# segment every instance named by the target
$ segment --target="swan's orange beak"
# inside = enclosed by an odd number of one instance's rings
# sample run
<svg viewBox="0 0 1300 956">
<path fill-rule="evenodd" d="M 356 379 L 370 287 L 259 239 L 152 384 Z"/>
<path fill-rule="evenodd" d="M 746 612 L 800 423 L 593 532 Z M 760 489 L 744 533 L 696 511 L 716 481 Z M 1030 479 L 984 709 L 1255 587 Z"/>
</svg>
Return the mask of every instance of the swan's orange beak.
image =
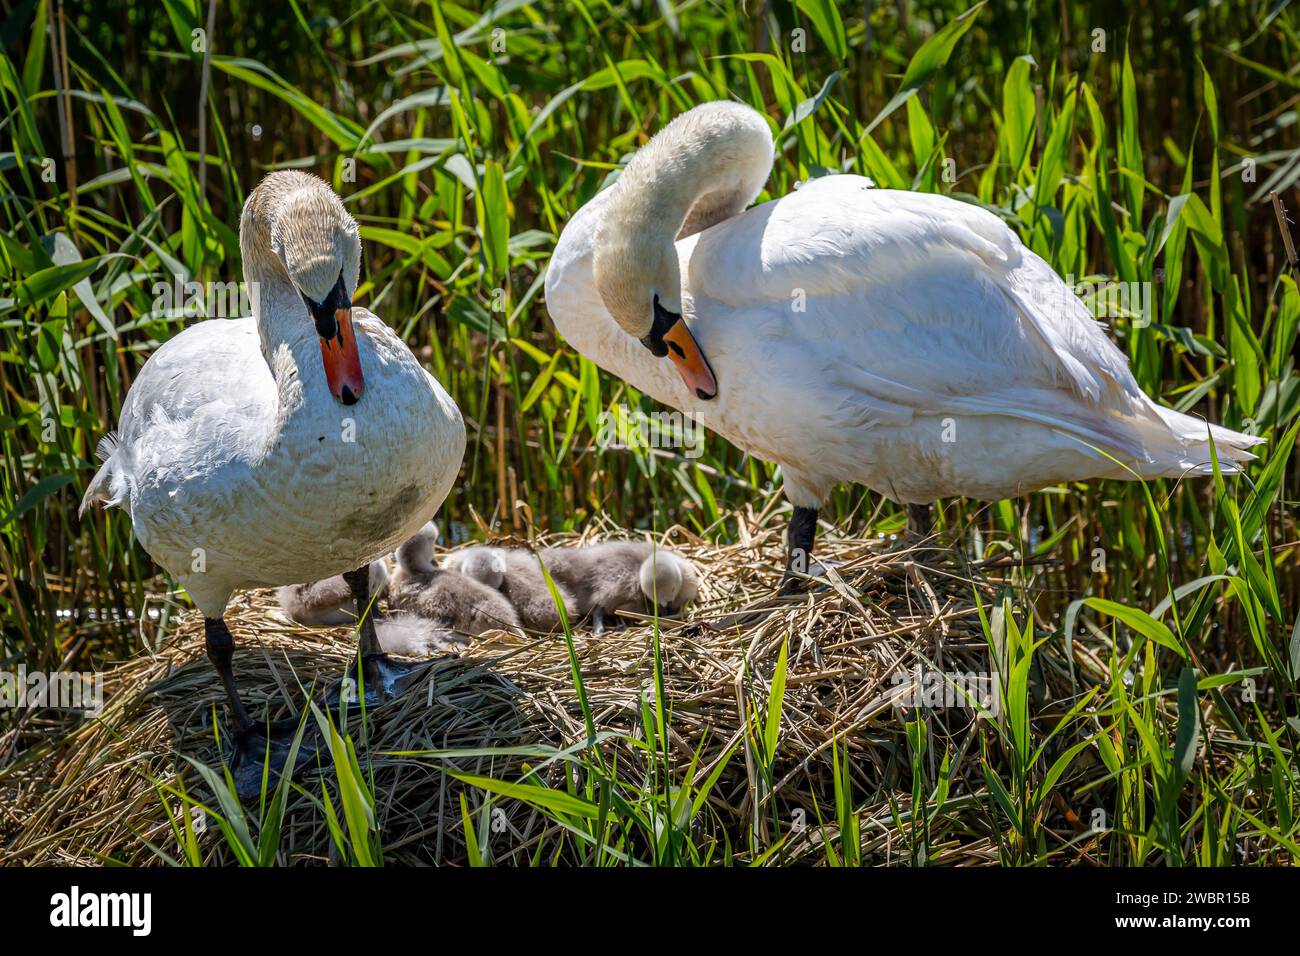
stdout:
<svg viewBox="0 0 1300 956">
<path fill-rule="evenodd" d="M 710 400 L 716 397 L 718 390 L 716 379 L 708 361 L 685 322 L 679 319 L 661 338 L 667 347 L 669 355 L 686 385 L 702 400 Z"/>
<path fill-rule="evenodd" d="M 318 303 L 304 293 L 302 297 L 313 319 L 320 341 L 323 365 L 329 389 L 335 399 L 347 407 L 356 404 L 364 390 L 364 382 L 352 317 L 352 302 L 340 270 L 339 277 L 323 302 Z"/>
<path fill-rule="evenodd" d="M 323 364 L 329 388 L 334 398 L 346 406 L 354 405 L 364 392 L 364 382 L 351 314 L 351 307 L 335 309 L 334 315 L 336 334 L 332 337 L 320 337 Z"/>
</svg>

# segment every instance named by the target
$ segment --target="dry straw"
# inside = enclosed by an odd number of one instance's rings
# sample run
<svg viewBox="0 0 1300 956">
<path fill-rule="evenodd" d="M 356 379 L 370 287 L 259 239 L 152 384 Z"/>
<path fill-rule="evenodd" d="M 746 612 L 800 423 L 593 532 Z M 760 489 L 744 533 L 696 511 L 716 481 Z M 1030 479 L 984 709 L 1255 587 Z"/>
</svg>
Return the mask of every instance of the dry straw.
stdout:
<svg viewBox="0 0 1300 956">
<path fill-rule="evenodd" d="M 860 812 L 863 858 L 884 862 L 897 856 L 898 826 L 907 827 L 911 785 L 903 720 L 917 716 L 893 702 L 924 671 L 992 671 L 974 600 L 996 601 L 995 585 L 943 551 L 889 547 L 889 542 L 829 538 L 819 543 L 818 556 L 835 561 L 826 581 L 801 596 L 773 597 L 781 550 L 779 531 L 741 521 L 737 544 L 713 548 L 677 529 L 662 539 L 695 561 L 703 573 L 702 597 L 686 621 L 663 625 L 664 681 L 670 709 L 668 762 L 680 775 L 697 759 L 696 780 L 703 779 L 730 752 L 705 811 L 707 836 L 726 841 L 739 856 L 789 821 L 782 859 L 822 860 L 821 839 L 836 837 L 831 750 L 848 755 Z M 108 670 L 104 714 L 62 735 L 30 722 L 7 742 L 19 755 L 0 776 L 4 799 L 0 864 L 91 864 L 109 859 L 138 865 L 159 860 L 152 846 L 178 852 L 155 784 L 184 782 L 189 793 L 213 806 L 212 795 L 181 754 L 218 767 L 212 720 L 225 709 L 220 683 L 204 656 L 201 620 L 189 612 L 163 646 Z M 505 780 L 519 780 L 526 758 L 491 751 L 533 744 L 567 748 L 587 739 L 563 637 L 522 638 L 496 633 L 479 640 L 460 658 L 441 659 L 413 692 L 371 712 L 364 736 L 352 719 L 362 765 L 371 767 L 385 859 L 396 863 L 460 863 L 467 855 L 458 794 L 467 792 L 471 811 L 487 797 L 444 772 L 450 769 Z M 308 630 L 285 621 L 268 591 L 239 596 L 227 617 L 239 641 L 236 674 L 251 710 L 283 718 L 300 706 L 311 683 L 322 686 L 342 672 L 354 645 L 348 630 Z M 598 746 L 623 779 L 640 780 L 646 775 L 646 749 L 619 735 L 641 736 L 641 700 L 653 697 L 652 627 L 635 624 L 599 637 L 579 628 L 574 641 L 597 731 L 614 733 Z M 947 862 L 996 862 L 996 841 L 975 793 L 981 792 L 979 722 L 969 708 L 922 710 L 940 746 L 926 758 L 933 765 L 949 749 L 955 769 L 948 814 Z M 497 799 L 489 856 L 499 864 L 551 858 L 583 862 L 585 852 L 544 816 L 516 800 Z M 291 798 L 279 862 L 329 862 L 337 858 L 318 799 L 335 781 L 328 765 Z M 781 646 L 788 642 L 788 674 L 770 785 L 761 778 L 753 727 L 763 716 Z M 231 855 L 214 826 L 199 843 L 208 863 L 230 862 Z M 540 774 L 551 785 L 564 786 L 558 761 Z M 413 751 L 439 751 L 439 756 L 400 755 Z"/>
</svg>

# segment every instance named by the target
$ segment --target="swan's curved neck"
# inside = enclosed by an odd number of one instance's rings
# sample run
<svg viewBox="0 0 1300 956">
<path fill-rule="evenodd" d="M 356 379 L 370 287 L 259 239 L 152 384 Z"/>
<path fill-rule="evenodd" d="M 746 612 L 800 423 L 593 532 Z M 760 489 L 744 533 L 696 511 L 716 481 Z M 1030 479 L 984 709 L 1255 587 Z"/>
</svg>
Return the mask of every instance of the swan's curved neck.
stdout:
<svg viewBox="0 0 1300 956">
<path fill-rule="evenodd" d="M 734 103 L 714 103 L 698 107 L 676 118 L 632 157 L 620 178 L 611 212 L 629 215 L 628 228 L 676 239 L 686 237 L 739 213 L 756 197 L 770 172 L 773 161 L 773 141 L 766 122 L 757 112 Z"/>
<path fill-rule="evenodd" d="M 311 323 L 304 319 L 304 305 L 283 262 L 272 248 L 273 205 L 255 192 L 245 208 L 241 223 L 240 235 L 244 277 L 251 292 L 263 355 L 271 366 L 276 349 L 283 343 L 293 347 L 297 338 L 306 338 Z M 296 322 L 289 321 L 290 316 L 297 318 Z"/>
<path fill-rule="evenodd" d="M 279 400 L 275 424 L 268 442 L 268 451 L 275 447 L 275 436 L 285 429 L 291 419 L 304 413 L 308 407 L 303 395 L 320 392 L 316 380 L 324 378 L 318 336 L 299 292 L 292 282 L 284 264 L 271 248 L 269 224 L 263 216 L 249 217 L 247 209 L 241 227 L 241 241 L 245 282 L 250 290 L 259 338 L 261 355 L 276 383 Z"/>
<path fill-rule="evenodd" d="M 319 348 L 314 328 L 300 294 L 290 281 L 281 265 L 278 273 L 264 264 L 246 262 L 244 272 L 246 281 L 253 292 L 252 298 L 263 355 L 270 365 L 275 352 L 283 345 L 296 353 L 300 349 L 306 349 L 305 355 Z"/>
<path fill-rule="evenodd" d="M 773 163 L 773 141 L 765 118 L 739 103 L 705 103 L 676 118 L 632 157 L 612 190 L 598 227 L 593 264 L 598 291 L 612 315 L 629 333 L 640 336 L 651 320 L 654 296 L 670 311 L 680 313 L 680 279 L 673 242 L 738 214 L 758 195 Z"/>
</svg>

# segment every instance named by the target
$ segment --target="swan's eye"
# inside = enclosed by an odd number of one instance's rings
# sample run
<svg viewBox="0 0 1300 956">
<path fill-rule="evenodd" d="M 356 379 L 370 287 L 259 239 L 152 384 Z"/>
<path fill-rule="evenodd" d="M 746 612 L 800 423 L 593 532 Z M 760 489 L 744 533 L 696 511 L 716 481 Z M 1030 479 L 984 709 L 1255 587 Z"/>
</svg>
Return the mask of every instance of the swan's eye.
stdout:
<svg viewBox="0 0 1300 956">
<path fill-rule="evenodd" d="M 319 336 L 327 342 L 340 336 L 337 311 L 351 309 L 351 300 L 343 283 L 342 272 L 323 303 L 317 302 L 304 293 L 299 292 L 313 319 Z"/>
<path fill-rule="evenodd" d="M 668 348 L 662 340 L 656 341 L 652 335 L 648 335 L 640 339 L 641 344 L 649 350 L 655 357 L 660 358 L 664 357 L 668 355 Z"/>
<path fill-rule="evenodd" d="M 661 358 L 667 356 L 671 346 L 679 357 L 683 356 L 682 351 L 677 346 L 664 342 L 664 336 L 680 319 L 680 315 L 668 311 L 661 306 L 657 293 L 653 298 L 654 319 L 650 332 L 639 340 L 655 356 Z"/>
<path fill-rule="evenodd" d="M 326 341 L 332 340 L 338 336 L 338 325 L 336 320 L 332 314 L 327 314 L 318 312 L 314 314 L 314 323 L 319 336 Z"/>
</svg>

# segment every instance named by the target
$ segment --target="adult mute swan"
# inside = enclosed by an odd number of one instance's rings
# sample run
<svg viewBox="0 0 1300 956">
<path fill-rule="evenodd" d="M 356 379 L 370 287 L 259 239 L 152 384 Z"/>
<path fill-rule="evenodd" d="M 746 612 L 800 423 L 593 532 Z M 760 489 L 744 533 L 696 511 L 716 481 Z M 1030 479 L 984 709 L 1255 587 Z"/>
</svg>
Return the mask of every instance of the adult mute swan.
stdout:
<svg viewBox="0 0 1300 956">
<path fill-rule="evenodd" d="M 560 235 L 545 282 L 546 305 L 558 330 L 580 353 L 659 401 L 688 413 L 750 454 L 781 466 L 786 496 L 795 507 L 788 534 L 787 587 L 808 564 L 819 508 L 838 482 L 858 482 L 900 503 L 919 504 L 950 495 L 996 500 L 1070 480 L 1131 477 L 1124 464 L 1146 479 L 1210 473 L 1210 434 L 1225 470 L 1236 470 L 1259 440 L 1159 406 L 1141 392 L 1123 357 L 1072 290 L 993 213 L 944 196 L 878 189 L 861 176 L 834 175 L 814 180 L 784 197 L 747 210 L 772 169 L 774 147 L 767 120 L 746 105 L 718 102 L 698 106 L 673 120 L 630 159 L 617 182 L 579 209 Z"/>
<path fill-rule="evenodd" d="M 147 360 L 125 398 L 117 431 L 100 442 L 103 464 L 86 490 L 81 510 L 94 503 L 125 508 L 144 549 L 182 584 L 204 616 L 207 651 L 224 684 L 237 728 L 233 765 L 242 793 L 260 783 L 263 753 L 269 745 L 282 762 L 294 721 L 265 728 L 248 715 L 231 672 L 234 641 L 222 617 L 233 591 L 241 588 L 289 585 L 344 573 L 360 610 L 370 606 L 369 564 L 414 534 L 440 506 L 458 473 L 465 446 L 465 429 L 456 404 L 382 320 L 352 303 L 359 276 L 361 248 L 358 227 L 329 185 L 312 175 L 289 171 L 267 175 L 246 200 L 239 228 L 244 273 L 257 305 L 255 318 L 201 321 L 167 341 Z M 381 655 L 369 614 L 359 630 L 366 686 L 399 689 L 405 668 Z"/>
</svg>

